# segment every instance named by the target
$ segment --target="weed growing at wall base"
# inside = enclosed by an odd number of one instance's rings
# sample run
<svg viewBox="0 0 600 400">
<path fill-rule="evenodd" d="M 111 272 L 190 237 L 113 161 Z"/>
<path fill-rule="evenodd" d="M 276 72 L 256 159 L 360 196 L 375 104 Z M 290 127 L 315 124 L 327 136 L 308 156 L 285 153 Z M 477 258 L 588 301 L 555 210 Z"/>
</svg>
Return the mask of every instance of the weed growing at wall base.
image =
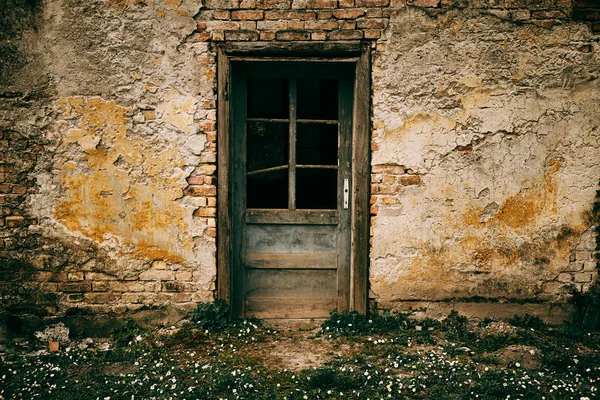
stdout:
<svg viewBox="0 0 600 400">
<path fill-rule="evenodd" d="M 306 330 L 279 332 L 245 320 L 229 324 L 218 332 L 198 328 L 191 323 L 180 329 L 143 330 L 131 322 L 115 333 L 110 341 L 98 340 L 88 349 L 76 342 L 57 353 L 49 353 L 41 347 L 9 347 L 0 362 L 0 399 L 104 400 L 169 399 L 264 399 L 271 400 L 330 399 L 413 399 L 417 400 L 516 399 L 579 400 L 600 398 L 600 342 L 598 333 L 585 332 L 575 340 L 561 334 L 561 329 L 543 326 L 538 329 L 514 326 L 496 320 L 483 327 L 454 313 L 443 321 L 415 321 L 406 316 L 361 317 L 350 313 L 333 313 L 316 337 Z M 287 363 L 281 343 L 308 350 L 307 357 L 322 357 L 321 362 L 305 368 L 295 368 L 291 360 Z M 429 340 L 417 342 L 418 332 L 427 332 Z M 347 325 L 330 338 L 328 333 L 343 323 Z M 466 330 L 468 334 L 457 334 L 458 328 Z M 355 323 L 357 331 L 349 332 Z M 272 362 L 279 356 L 280 364 Z"/>
</svg>

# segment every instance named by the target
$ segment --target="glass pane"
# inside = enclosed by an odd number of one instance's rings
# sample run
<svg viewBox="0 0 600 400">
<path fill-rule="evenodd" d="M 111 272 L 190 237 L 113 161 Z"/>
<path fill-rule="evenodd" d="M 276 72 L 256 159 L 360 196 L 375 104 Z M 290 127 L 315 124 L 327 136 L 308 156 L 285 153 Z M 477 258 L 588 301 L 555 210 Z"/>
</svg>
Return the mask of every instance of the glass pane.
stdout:
<svg viewBox="0 0 600 400">
<path fill-rule="evenodd" d="M 248 118 L 281 118 L 285 119 L 289 118 L 289 84 L 288 79 L 272 78 L 256 78 L 249 77 L 247 95 L 248 102 L 247 113 Z"/>
<path fill-rule="evenodd" d="M 282 122 L 254 121 L 247 121 L 247 171 L 249 172 L 288 164 L 289 154 L 289 132 L 288 123 Z"/>
<path fill-rule="evenodd" d="M 337 209 L 337 170 L 333 169 L 314 169 L 298 168 L 296 179 L 296 193 L 297 197 L 296 202 L 297 209 Z"/>
<path fill-rule="evenodd" d="M 318 119 L 337 120 L 338 116 L 338 84 L 337 80 L 329 79 L 297 79 L 297 119 Z"/>
<path fill-rule="evenodd" d="M 247 208 L 288 208 L 288 169 L 264 172 L 250 175 L 247 176 Z"/>
<path fill-rule="evenodd" d="M 337 124 L 299 123 L 297 125 L 297 164 L 330 165 L 338 165 L 338 128 Z"/>
</svg>

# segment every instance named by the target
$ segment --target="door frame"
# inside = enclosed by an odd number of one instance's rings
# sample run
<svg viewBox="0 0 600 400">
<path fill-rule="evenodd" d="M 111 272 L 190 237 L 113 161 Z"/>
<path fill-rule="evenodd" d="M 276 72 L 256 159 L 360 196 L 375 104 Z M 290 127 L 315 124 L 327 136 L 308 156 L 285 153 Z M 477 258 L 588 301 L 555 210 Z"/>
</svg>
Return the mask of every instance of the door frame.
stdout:
<svg viewBox="0 0 600 400">
<path fill-rule="evenodd" d="M 217 54 L 217 237 L 217 297 L 231 304 L 232 292 L 232 253 L 233 217 L 236 213 L 231 208 L 230 194 L 232 190 L 233 178 L 231 165 L 232 153 L 231 138 L 232 134 L 231 81 L 231 62 L 256 60 L 271 61 L 293 61 L 350 62 L 355 64 L 355 78 L 353 107 L 352 148 L 351 235 L 350 268 L 350 309 L 366 314 L 368 303 L 369 224 L 370 192 L 370 128 L 371 88 L 370 43 L 365 41 L 349 42 L 292 42 L 288 43 L 254 42 L 228 42 L 217 45 L 215 50 Z"/>
</svg>

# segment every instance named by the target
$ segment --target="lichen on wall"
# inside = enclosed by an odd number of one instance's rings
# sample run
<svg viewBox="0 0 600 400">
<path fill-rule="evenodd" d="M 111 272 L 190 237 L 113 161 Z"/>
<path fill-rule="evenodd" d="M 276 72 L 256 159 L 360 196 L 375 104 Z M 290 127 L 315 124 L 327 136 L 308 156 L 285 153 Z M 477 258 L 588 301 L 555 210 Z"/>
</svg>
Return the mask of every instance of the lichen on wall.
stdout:
<svg viewBox="0 0 600 400">
<path fill-rule="evenodd" d="M 55 205 L 54 217 L 71 231 L 81 233 L 99 243 L 109 242 L 121 256 L 160 259 L 176 262 L 193 259 L 190 227 L 193 208 L 179 204 L 177 200 L 182 198 L 182 187 L 186 186 L 183 158 L 178 146 L 160 142 L 160 138 L 154 137 L 147 139 L 127 135 L 128 116 L 132 114 L 131 108 L 117 106 L 113 101 L 104 101 L 99 98 L 68 98 L 62 100 L 63 117 L 76 120 L 79 127 L 66 131 L 57 159 L 58 175 L 64 193 Z M 65 154 L 74 143 L 76 148 Z"/>
</svg>

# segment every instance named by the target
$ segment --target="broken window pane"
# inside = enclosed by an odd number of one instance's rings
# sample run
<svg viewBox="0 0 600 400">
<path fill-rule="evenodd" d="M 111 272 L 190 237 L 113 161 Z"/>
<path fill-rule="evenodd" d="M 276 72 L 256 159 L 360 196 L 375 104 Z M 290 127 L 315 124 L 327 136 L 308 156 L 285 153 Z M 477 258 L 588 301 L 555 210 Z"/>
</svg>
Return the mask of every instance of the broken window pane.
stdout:
<svg viewBox="0 0 600 400">
<path fill-rule="evenodd" d="M 289 158 L 289 132 L 288 123 L 280 122 L 256 121 L 247 121 L 247 171 L 250 172 L 278 166 L 287 165 Z"/>
</svg>

